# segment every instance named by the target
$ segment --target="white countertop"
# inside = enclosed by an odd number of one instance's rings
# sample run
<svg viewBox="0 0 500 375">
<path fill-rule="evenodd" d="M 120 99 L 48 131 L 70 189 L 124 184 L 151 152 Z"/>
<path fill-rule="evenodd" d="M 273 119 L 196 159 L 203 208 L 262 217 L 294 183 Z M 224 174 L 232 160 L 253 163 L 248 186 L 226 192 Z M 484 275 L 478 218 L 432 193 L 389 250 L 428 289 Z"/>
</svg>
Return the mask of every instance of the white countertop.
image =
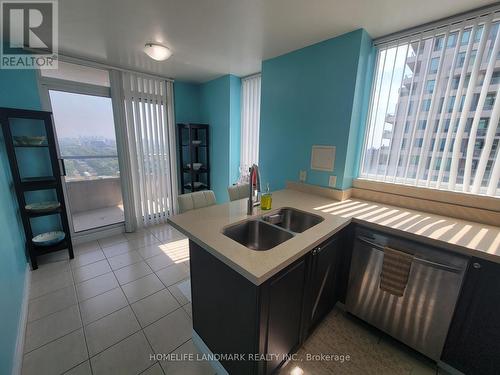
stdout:
<svg viewBox="0 0 500 375">
<path fill-rule="evenodd" d="M 256 207 L 254 217 L 285 207 L 291 207 L 323 216 L 324 221 L 267 251 L 254 251 L 223 235 L 222 231 L 224 227 L 250 218 L 246 213 L 246 199 L 186 212 L 170 218 L 169 222 L 188 237 L 255 284 L 259 285 L 318 245 L 353 221 L 380 228 L 434 245 L 445 247 L 450 250 L 500 263 L 500 228 L 446 217 L 357 199 L 350 199 L 339 202 L 325 197 L 292 190 L 273 191 L 273 207 L 271 211 L 262 211 Z"/>
</svg>

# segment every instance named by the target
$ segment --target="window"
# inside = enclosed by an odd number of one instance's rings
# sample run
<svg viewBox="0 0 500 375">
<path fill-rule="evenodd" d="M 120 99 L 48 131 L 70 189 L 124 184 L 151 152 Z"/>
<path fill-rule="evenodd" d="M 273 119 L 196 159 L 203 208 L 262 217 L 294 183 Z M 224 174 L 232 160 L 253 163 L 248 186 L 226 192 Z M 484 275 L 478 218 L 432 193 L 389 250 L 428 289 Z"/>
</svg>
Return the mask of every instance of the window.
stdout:
<svg viewBox="0 0 500 375">
<path fill-rule="evenodd" d="M 458 63 L 457 61 L 457 66 L 458 68 L 462 68 L 464 64 L 465 60 L 466 53 L 464 52 L 460 52 L 457 57 Z"/>
<path fill-rule="evenodd" d="M 240 166 L 240 180 L 244 180 L 248 173 L 248 171 L 252 164 L 257 164 L 259 156 L 259 135 L 260 113 L 261 74 L 242 79 L 241 117 L 241 143 Z"/>
<path fill-rule="evenodd" d="M 429 71 L 430 74 L 434 74 L 437 73 L 439 64 L 439 58 L 435 58 L 431 59 Z"/>
<path fill-rule="evenodd" d="M 496 100 L 497 89 L 489 86 L 500 83 L 500 73 L 494 71 L 497 55 L 492 53 L 499 29 L 500 19 L 482 16 L 467 20 L 460 24 L 465 26 L 458 44 L 459 24 L 454 24 L 448 35 L 433 35 L 429 31 L 409 40 L 408 36 L 377 45 L 378 55 L 373 84 L 371 103 L 360 169 L 360 177 L 375 180 L 500 197 L 500 154 L 496 149 L 500 139 L 500 101 Z M 423 85 L 423 90 L 410 91 L 406 96 L 399 96 L 400 88 L 408 84 L 404 77 L 411 77 L 412 88 Z M 389 118 L 393 129 L 388 137 L 384 132 Z M 427 67 L 418 74 L 414 71 L 416 66 Z M 472 69 L 477 60 L 479 69 Z M 465 51 L 471 51 L 468 57 Z"/>
<path fill-rule="evenodd" d="M 53 115 L 60 155 L 66 171 L 64 182 L 67 195 L 67 204 L 74 232 L 79 232 L 124 222 L 124 213 L 121 186 L 121 177 L 119 165 L 112 101 L 110 94 L 110 82 L 109 71 L 60 61 L 58 70 L 40 70 L 40 83 L 47 95 Z"/>
<path fill-rule="evenodd" d="M 490 85 L 495 85 L 499 83 L 500 83 L 500 71 L 495 71 L 492 76 Z"/>
<path fill-rule="evenodd" d="M 435 85 L 435 80 L 429 80 L 428 82 L 427 80 L 426 87 L 426 93 L 432 93 L 434 89 Z"/>
<path fill-rule="evenodd" d="M 440 51 L 442 49 L 444 41 L 444 37 L 442 36 L 441 36 L 434 39 L 434 51 Z"/>
<path fill-rule="evenodd" d="M 468 29 L 463 32 L 461 41 L 461 45 L 467 45 L 469 42 L 471 29 Z"/>
<path fill-rule="evenodd" d="M 457 37 L 458 33 L 456 31 L 455 33 L 451 33 L 448 38 L 447 47 L 447 48 L 451 48 L 455 47 L 457 39 Z"/>
<path fill-rule="evenodd" d="M 118 162 L 111 98 L 50 90 L 49 93 L 55 122 L 60 153 L 64 160 L 66 171 L 66 181 L 76 183 L 82 181 L 110 179 L 120 177 Z"/>
<path fill-rule="evenodd" d="M 422 102 L 422 106 L 421 111 L 426 112 L 430 111 L 431 99 L 424 99 Z"/>
<path fill-rule="evenodd" d="M 484 103 L 483 110 L 491 110 L 493 107 L 495 101 L 496 93 L 488 93 Z"/>
</svg>

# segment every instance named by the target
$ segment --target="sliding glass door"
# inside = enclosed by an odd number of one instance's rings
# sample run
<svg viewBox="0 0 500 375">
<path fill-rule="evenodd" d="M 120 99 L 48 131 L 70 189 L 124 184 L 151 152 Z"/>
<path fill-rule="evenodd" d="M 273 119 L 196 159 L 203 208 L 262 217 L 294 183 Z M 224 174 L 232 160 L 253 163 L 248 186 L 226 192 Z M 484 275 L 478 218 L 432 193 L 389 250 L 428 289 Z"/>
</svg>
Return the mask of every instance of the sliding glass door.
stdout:
<svg viewBox="0 0 500 375">
<path fill-rule="evenodd" d="M 60 155 L 64 163 L 66 174 L 65 179 L 67 204 L 75 233 L 91 230 L 116 224 L 124 221 L 124 212 L 112 106 L 111 97 L 49 88 L 49 96 L 55 124 Z"/>
</svg>

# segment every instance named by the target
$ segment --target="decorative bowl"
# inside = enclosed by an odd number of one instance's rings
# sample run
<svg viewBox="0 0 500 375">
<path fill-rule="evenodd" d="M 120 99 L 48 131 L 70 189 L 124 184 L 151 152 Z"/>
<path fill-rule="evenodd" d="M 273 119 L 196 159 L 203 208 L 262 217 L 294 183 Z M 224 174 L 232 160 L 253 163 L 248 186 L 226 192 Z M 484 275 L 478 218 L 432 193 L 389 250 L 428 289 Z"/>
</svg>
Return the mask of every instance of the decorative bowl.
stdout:
<svg viewBox="0 0 500 375">
<path fill-rule="evenodd" d="M 39 213 L 45 212 L 49 212 L 58 208 L 61 206 L 60 202 L 54 201 L 48 201 L 44 202 L 40 202 L 28 204 L 25 207 L 26 210 L 32 212 L 41 212 Z"/>
<path fill-rule="evenodd" d="M 38 146 L 43 144 L 47 142 L 47 137 L 45 136 L 13 136 L 14 141 L 16 145 L 21 146 Z"/>
<path fill-rule="evenodd" d="M 185 185 L 188 189 L 192 189 L 192 187 L 197 188 L 204 187 L 205 185 L 204 183 L 200 182 L 194 182 L 193 184 L 189 183 L 188 183 Z"/>
<path fill-rule="evenodd" d="M 65 233 L 61 231 L 50 231 L 52 232 L 47 232 L 40 234 L 32 238 L 33 243 L 38 246 L 50 246 L 58 243 L 65 239 Z"/>
<path fill-rule="evenodd" d="M 194 170 L 199 170 L 202 166 L 204 164 L 200 163 L 194 163 L 190 164 L 188 164 L 185 166 L 189 169 L 191 168 L 191 164 L 193 169 Z"/>
</svg>

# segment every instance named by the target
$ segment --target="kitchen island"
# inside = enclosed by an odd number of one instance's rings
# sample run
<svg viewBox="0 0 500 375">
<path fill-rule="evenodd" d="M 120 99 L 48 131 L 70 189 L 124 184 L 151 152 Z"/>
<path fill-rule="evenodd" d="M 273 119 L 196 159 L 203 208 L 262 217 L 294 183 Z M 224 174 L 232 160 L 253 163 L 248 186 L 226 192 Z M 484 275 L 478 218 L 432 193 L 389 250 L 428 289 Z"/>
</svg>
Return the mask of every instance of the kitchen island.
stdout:
<svg viewBox="0 0 500 375">
<path fill-rule="evenodd" d="M 268 374 L 280 367 L 289 354 L 293 353 L 335 302 L 344 298 L 349 267 L 351 243 L 350 223 L 359 223 L 374 229 L 383 229 L 387 232 L 461 254 L 500 263 L 500 232 L 498 228 L 377 203 L 352 199 L 340 202 L 320 196 L 287 189 L 273 193 L 273 212 L 283 207 L 289 207 L 321 216 L 323 221 L 267 251 L 253 251 L 221 233 L 227 227 L 265 214 L 258 209 L 252 217 L 246 216 L 246 199 L 184 213 L 170 218 L 170 223 L 190 238 L 190 255 L 194 340 L 202 350 L 222 355 L 217 365 L 222 365 L 227 372 L 241 374 Z M 234 355 L 245 355 L 244 361 Z"/>
</svg>

